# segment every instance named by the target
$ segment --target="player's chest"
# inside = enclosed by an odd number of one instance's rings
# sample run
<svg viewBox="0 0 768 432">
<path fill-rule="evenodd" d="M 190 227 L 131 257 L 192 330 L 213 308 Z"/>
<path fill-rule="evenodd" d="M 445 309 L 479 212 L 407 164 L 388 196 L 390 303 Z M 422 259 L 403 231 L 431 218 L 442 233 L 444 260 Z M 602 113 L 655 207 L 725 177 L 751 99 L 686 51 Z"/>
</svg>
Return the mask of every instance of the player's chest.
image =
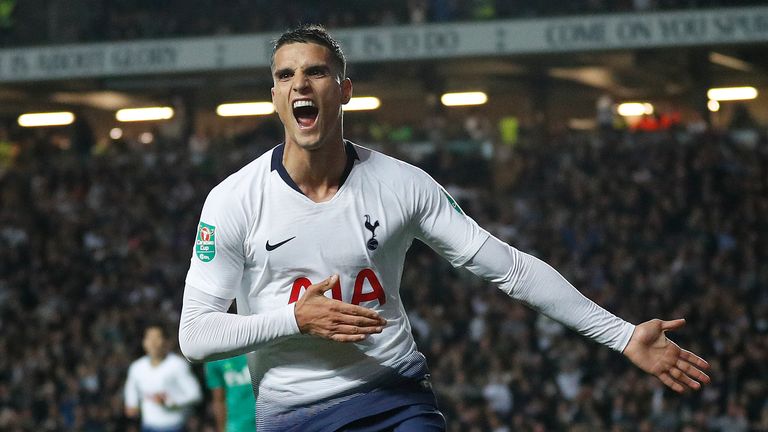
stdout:
<svg viewBox="0 0 768 432">
<path fill-rule="evenodd" d="M 164 367 L 156 367 L 148 366 L 140 376 L 139 384 L 141 389 L 144 393 L 153 393 L 165 391 L 174 386 L 175 380 L 172 371 Z"/>
<path fill-rule="evenodd" d="M 270 269 L 274 271 L 318 266 L 336 268 L 369 266 L 382 254 L 400 249 L 406 239 L 406 219 L 396 206 L 390 207 L 374 197 L 348 195 L 342 199 L 318 205 L 295 200 L 277 198 L 264 201 L 257 219 L 248 236 L 247 245 L 247 254 L 252 265 Z"/>
</svg>

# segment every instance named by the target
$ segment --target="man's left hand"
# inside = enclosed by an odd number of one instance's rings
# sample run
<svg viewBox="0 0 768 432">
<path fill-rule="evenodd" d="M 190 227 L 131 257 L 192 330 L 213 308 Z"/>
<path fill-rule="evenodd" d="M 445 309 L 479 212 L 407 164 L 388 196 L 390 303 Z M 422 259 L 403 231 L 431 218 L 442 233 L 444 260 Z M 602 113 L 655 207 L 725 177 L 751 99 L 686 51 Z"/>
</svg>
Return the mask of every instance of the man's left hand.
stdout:
<svg viewBox="0 0 768 432">
<path fill-rule="evenodd" d="M 635 330 L 623 353 L 629 360 L 641 369 L 655 376 L 674 391 L 681 393 L 689 389 L 696 390 L 700 389 L 702 384 L 710 384 L 710 378 L 702 371 L 709 369 L 709 364 L 705 360 L 691 352 L 683 349 L 666 337 L 666 331 L 678 329 L 686 323 L 684 319 L 665 321 L 658 319 L 654 319 L 635 326 Z"/>
</svg>

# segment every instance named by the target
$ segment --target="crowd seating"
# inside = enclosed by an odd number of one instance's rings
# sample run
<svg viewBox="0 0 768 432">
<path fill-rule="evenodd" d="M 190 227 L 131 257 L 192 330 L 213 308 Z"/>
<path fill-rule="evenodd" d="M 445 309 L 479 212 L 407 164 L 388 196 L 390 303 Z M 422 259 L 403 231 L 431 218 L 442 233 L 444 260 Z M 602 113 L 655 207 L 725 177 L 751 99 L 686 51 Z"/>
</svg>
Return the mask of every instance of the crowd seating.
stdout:
<svg viewBox="0 0 768 432">
<path fill-rule="evenodd" d="M 452 431 L 582 430 L 587 431 L 740 431 L 768 429 L 768 273 L 765 268 L 768 212 L 768 144 L 763 136 L 755 141 L 733 140 L 734 134 L 674 130 L 651 133 L 591 133 L 547 138 L 544 142 L 521 141 L 512 148 L 499 144 L 460 154 L 452 146 L 435 143 L 414 162 L 426 169 L 457 198 L 465 212 L 502 239 L 551 263 L 587 296 L 635 324 L 650 318 L 687 318 L 688 326 L 670 337 L 711 361 L 713 383 L 701 392 L 679 396 L 632 367 L 618 354 L 585 340 L 518 303 L 463 270 L 456 270 L 418 241 L 409 252 L 401 290 L 420 349 L 427 355 L 440 404 Z M 199 213 L 206 194 L 217 182 L 278 142 L 273 132 L 203 144 L 157 135 L 154 144 L 115 140 L 106 146 L 89 147 L 64 131 L 48 133 L 13 133 L 1 143 L 0 165 L 0 430 L 111 431 L 135 427 L 123 417 L 122 388 L 128 364 L 141 354 L 141 330 L 146 320 L 161 317 L 177 327 L 181 296 Z M 211 413 L 202 405 L 191 420 L 191 430 L 204 430 L 213 423 Z M 359 142 L 400 154 L 397 143 Z"/>
</svg>

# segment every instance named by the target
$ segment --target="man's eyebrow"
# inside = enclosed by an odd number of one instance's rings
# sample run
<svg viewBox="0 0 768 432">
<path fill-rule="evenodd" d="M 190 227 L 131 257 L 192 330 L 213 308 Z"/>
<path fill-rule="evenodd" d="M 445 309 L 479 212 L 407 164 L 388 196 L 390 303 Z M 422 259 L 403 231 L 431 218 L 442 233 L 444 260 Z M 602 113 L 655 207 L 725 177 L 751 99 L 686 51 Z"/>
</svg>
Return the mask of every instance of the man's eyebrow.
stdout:
<svg viewBox="0 0 768 432">
<path fill-rule="evenodd" d="M 272 74 L 275 76 L 279 76 L 283 74 L 284 73 L 288 73 L 293 72 L 293 69 L 289 67 L 285 67 L 285 68 L 276 69 L 274 73 Z"/>
<path fill-rule="evenodd" d="M 315 64 L 309 65 L 304 69 L 308 71 L 313 70 L 321 70 L 323 71 L 330 70 L 330 66 L 325 63 L 317 63 L 319 64 Z"/>
</svg>

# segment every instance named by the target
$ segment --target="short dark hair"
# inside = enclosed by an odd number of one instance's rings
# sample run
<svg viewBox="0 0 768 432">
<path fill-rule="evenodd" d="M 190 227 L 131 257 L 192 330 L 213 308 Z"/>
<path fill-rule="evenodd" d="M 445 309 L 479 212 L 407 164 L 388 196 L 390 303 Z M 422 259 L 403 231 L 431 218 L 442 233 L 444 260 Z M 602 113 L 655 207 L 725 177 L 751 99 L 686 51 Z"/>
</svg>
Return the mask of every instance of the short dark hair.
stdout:
<svg viewBox="0 0 768 432">
<path fill-rule="evenodd" d="M 277 50 L 284 45 L 295 43 L 315 43 L 323 46 L 329 49 L 334 62 L 341 72 L 341 79 L 346 78 L 346 58 L 339 43 L 328 33 L 324 26 L 317 24 L 303 24 L 295 28 L 287 31 L 273 42 L 273 47 L 270 61 L 271 67 L 274 67 L 274 57 Z"/>
<path fill-rule="evenodd" d="M 144 327 L 144 333 L 146 334 L 148 330 L 153 329 L 158 329 L 160 332 L 163 338 L 167 340 L 170 339 L 170 335 L 169 330 L 167 326 L 164 322 L 157 320 L 151 320 L 146 323 Z"/>
</svg>

